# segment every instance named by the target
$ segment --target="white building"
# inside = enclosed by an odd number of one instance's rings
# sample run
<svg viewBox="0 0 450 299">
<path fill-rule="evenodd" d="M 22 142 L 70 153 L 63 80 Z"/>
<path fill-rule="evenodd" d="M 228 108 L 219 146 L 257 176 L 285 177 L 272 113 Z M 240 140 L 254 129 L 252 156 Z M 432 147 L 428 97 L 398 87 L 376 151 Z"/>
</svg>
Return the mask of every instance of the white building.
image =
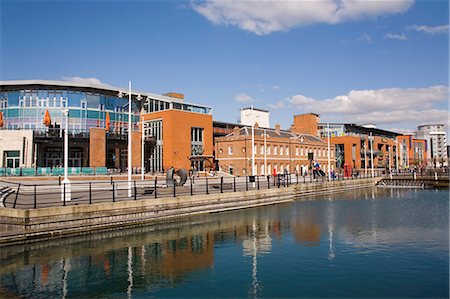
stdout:
<svg viewBox="0 0 450 299">
<path fill-rule="evenodd" d="M 416 139 L 425 139 L 427 142 L 427 158 L 429 166 L 439 167 L 444 166 L 448 166 L 447 147 L 446 132 L 443 124 L 428 124 L 424 125 L 418 126 L 415 136 Z"/>
<path fill-rule="evenodd" d="M 33 134 L 33 130 L 0 130 L 0 167 L 14 168 L 25 167 L 30 167 L 34 166 L 34 161 Z"/>
<path fill-rule="evenodd" d="M 269 117 L 270 111 L 254 108 L 244 108 L 240 110 L 240 120 L 241 124 L 247 126 L 251 126 L 255 124 L 253 123 L 258 123 L 258 126 L 264 128 L 270 128 L 270 124 Z"/>
</svg>

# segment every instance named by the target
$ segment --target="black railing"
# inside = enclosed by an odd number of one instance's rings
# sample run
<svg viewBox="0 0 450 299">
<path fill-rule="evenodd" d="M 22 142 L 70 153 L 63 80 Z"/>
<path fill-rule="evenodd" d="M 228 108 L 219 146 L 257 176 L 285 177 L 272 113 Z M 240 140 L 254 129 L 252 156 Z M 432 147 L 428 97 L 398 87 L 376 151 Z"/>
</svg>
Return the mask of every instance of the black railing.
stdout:
<svg viewBox="0 0 450 299">
<path fill-rule="evenodd" d="M 159 178 L 131 181 L 131 185 L 127 180 L 114 180 L 81 182 L 77 181 L 69 184 L 55 182 L 51 184 L 34 182 L 30 184 L 0 181 L 0 204 L 7 208 L 32 209 L 60 206 L 66 206 L 101 203 L 158 198 L 171 198 L 181 196 L 191 196 L 220 193 L 249 191 L 276 188 L 287 188 L 293 185 L 322 183 L 329 180 L 333 181 L 342 180 L 358 180 L 373 177 L 369 170 L 365 176 L 364 170 L 356 175 L 345 176 L 341 174 L 336 174 L 330 178 L 325 175 L 312 175 L 282 174 L 274 176 L 222 177 L 198 177 L 189 179 L 184 186 L 173 185 L 169 187 Z M 423 176 L 427 176 L 432 179 L 450 176 L 448 172 L 412 172 L 391 173 L 374 172 L 375 177 L 387 177 L 392 176 L 413 179 Z"/>
</svg>

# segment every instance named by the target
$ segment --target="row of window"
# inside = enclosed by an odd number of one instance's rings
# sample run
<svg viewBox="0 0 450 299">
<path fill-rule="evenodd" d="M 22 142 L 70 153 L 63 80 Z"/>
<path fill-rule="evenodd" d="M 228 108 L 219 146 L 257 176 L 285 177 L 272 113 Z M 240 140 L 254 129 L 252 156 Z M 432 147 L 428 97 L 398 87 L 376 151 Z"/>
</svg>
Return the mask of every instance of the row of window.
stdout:
<svg viewBox="0 0 450 299">
<path fill-rule="evenodd" d="M 309 148 L 297 147 L 295 149 L 295 156 L 307 156 L 309 153 L 313 153 L 314 157 L 328 157 L 328 149 L 313 148 Z M 273 149 L 273 155 L 278 155 L 282 156 L 283 155 L 289 156 L 289 146 L 272 146 L 268 145 L 266 149 L 266 154 L 271 156 L 271 149 Z M 259 148 L 259 154 L 264 155 L 264 145 L 254 145 L 254 152 L 258 154 L 258 146 Z M 228 155 L 233 155 L 233 146 L 229 144 L 228 149 Z M 246 151 L 246 147 L 242 148 L 242 152 Z M 223 149 L 219 149 L 219 153 L 223 153 Z M 333 158 L 333 150 L 331 150 L 331 155 Z M 279 155 L 278 153 L 279 150 Z"/>
<path fill-rule="evenodd" d="M 255 164 L 255 171 L 254 175 L 270 175 L 274 173 L 280 174 L 281 173 L 290 172 L 288 168 L 292 167 L 294 168 L 294 172 L 301 175 L 308 173 L 309 169 L 309 164 L 291 164 L 293 165 L 287 164 L 274 164 L 268 163 L 267 166 L 263 164 Z M 226 171 L 231 174 L 237 174 L 235 166 L 231 164 L 231 165 L 224 166 L 229 169 L 224 169 L 221 166 L 221 171 Z M 245 175 L 251 174 L 251 169 L 242 169 L 242 174 Z M 327 172 L 327 165 L 321 165 L 321 169 L 325 172 Z"/>
<path fill-rule="evenodd" d="M 27 91 L 7 92 L 0 94 L 1 102 L 1 108 L 14 107 L 18 106 L 21 107 L 71 107 L 94 108 L 103 107 L 108 110 L 114 110 L 118 107 L 124 108 L 128 106 L 128 99 L 101 94 L 71 91 L 64 91 L 36 90 L 35 92 Z M 139 111 L 140 103 L 134 100 L 132 102 L 132 111 Z"/>
<path fill-rule="evenodd" d="M 210 114 L 211 110 L 210 108 L 189 104 L 173 102 L 168 102 L 160 100 L 157 100 L 148 98 L 144 103 L 144 110 L 146 113 L 153 112 L 161 111 L 170 109 L 174 109 L 179 110 L 188 111 L 205 114 Z"/>
</svg>

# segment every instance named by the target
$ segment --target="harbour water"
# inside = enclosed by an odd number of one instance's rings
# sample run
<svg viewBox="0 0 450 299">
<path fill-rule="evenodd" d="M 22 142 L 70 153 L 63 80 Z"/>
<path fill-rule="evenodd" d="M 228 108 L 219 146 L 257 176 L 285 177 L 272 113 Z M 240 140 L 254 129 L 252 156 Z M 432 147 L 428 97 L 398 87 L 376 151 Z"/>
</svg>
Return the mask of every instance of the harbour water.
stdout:
<svg viewBox="0 0 450 299">
<path fill-rule="evenodd" d="M 449 190 L 418 190 L 370 188 L 314 198 L 304 199 L 291 203 L 231 212 L 198 216 L 169 223 L 98 233 L 81 237 L 61 239 L 18 246 L 1 248 L 0 298 L 220 298 L 449 298 Z"/>
</svg>

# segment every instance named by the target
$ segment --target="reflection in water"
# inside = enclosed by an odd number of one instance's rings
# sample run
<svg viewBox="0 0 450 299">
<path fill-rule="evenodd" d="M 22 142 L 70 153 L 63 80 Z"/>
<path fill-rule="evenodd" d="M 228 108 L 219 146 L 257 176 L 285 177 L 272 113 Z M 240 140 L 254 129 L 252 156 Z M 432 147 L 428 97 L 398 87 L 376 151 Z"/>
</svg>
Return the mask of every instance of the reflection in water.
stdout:
<svg viewBox="0 0 450 299">
<path fill-rule="evenodd" d="M 129 284 L 127 290 L 128 298 L 131 298 L 132 289 L 133 285 L 133 275 L 132 260 L 133 256 L 132 255 L 132 248 L 130 247 L 128 247 L 128 258 L 127 262 L 128 278 L 128 282 Z"/>
<path fill-rule="evenodd" d="M 448 201 L 445 192 L 367 189 L 331 196 L 324 200 L 292 203 L 235 212 L 198 216 L 174 222 L 131 229 L 5 248 L 1 250 L 0 297 L 47 298 L 128 297 L 301 297 L 349 297 L 345 290 L 352 290 L 352 297 L 406 297 L 426 295 L 448 296 Z M 402 287 L 406 281 L 415 287 L 410 291 Z M 362 269 L 355 267 L 357 263 L 366 265 Z M 388 272 L 395 266 L 395 276 Z M 242 263 L 242 256 L 248 263 Z"/>
</svg>

